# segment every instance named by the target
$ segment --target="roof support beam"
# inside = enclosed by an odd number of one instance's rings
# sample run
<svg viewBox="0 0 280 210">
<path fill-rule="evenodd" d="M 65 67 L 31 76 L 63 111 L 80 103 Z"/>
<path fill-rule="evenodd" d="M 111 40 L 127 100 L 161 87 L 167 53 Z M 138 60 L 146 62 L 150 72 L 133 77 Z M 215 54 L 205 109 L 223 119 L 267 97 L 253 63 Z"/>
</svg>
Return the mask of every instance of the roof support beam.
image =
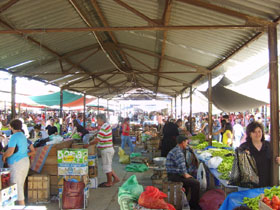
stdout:
<svg viewBox="0 0 280 210">
<path fill-rule="evenodd" d="M 162 69 L 163 65 L 163 58 L 165 55 L 166 42 L 167 38 L 167 32 L 169 31 L 164 31 L 163 34 L 163 36 L 161 50 L 161 56 L 160 56 L 157 70 L 157 74 L 158 74 L 156 79 L 155 86 L 155 92 L 157 95 L 158 88 L 160 77 L 159 78 L 159 73 Z M 164 22 L 163 20 L 164 26 L 165 26 L 169 25 L 171 10 L 172 4 L 172 0 L 166 0 L 165 8 L 164 13 L 164 18 L 163 16 Z"/>
<path fill-rule="evenodd" d="M 74 63 L 69 59 L 67 58 L 62 57 L 60 54 L 51 49 L 45 45 L 34 39 L 31 37 L 27 36 L 26 37 L 24 33 L 20 33 L 19 35 L 24 38 L 35 44 L 40 47 L 41 47 L 48 52 L 53 55 L 54 55 L 60 59 L 73 66 L 74 66 L 80 70 L 88 74 L 92 74 L 89 71 L 81 67 L 81 66 Z M 0 18 L 0 23 L 9 28 L 13 30 L 17 30 L 7 23 Z M 110 85 L 107 83 L 106 81 L 107 85 Z M 100 80 L 102 81 L 101 78 Z"/>
<path fill-rule="evenodd" d="M 42 28 L 28 29 L 6 30 L 0 30 L 0 34 L 19 34 L 26 33 L 24 34 L 46 33 L 69 32 L 88 32 L 121 31 L 158 31 L 173 30 L 177 31 L 198 30 L 244 30 L 253 29 L 259 31 L 263 31 L 264 27 L 263 26 L 255 25 L 174 25 L 170 26 L 138 26 L 110 27 L 99 27 L 77 28 Z"/>
<path fill-rule="evenodd" d="M 168 56 L 165 55 L 162 59 L 166 60 L 189 67 L 196 69 L 196 72 L 194 71 L 193 73 L 197 73 L 206 74 L 210 71 L 208 69 L 202 66 L 195 64 L 182 60 Z M 144 49 L 129 45 L 121 43 L 119 46 L 126 49 L 141 53 L 155 57 L 160 58 L 161 58 L 161 55 L 158 54 L 152 51 L 151 51 Z"/>
<path fill-rule="evenodd" d="M 139 17 L 140 17 L 152 25 L 158 25 L 158 23 L 148 17 L 134 8 L 128 5 L 122 1 L 120 0 L 113 0 L 117 3 L 123 7 L 127 9 Z"/>
<path fill-rule="evenodd" d="M 96 0 L 91 0 L 91 2 L 96 11 L 98 15 L 101 20 L 101 21 L 105 27 L 109 27 L 109 25 L 107 21 L 98 4 Z M 126 63 L 131 70 L 131 66 L 130 63 L 127 58 L 122 49 L 117 49 L 121 55 L 121 56 Z M 108 32 L 115 45 L 118 45 L 118 42 L 115 36 L 112 32 Z"/>
<path fill-rule="evenodd" d="M 4 12 L 5 11 L 19 1 L 20 0 L 10 0 L 10 1 L 0 7 L 0 13 Z"/>
<path fill-rule="evenodd" d="M 84 62 L 99 51 L 99 48 L 98 48 L 84 58 L 82 59 L 76 64 L 70 67 L 69 69 L 65 70 L 65 72 L 68 72 L 74 68 L 78 66 L 82 63 Z"/>
<path fill-rule="evenodd" d="M 153 69 L 149 66 L 143 62 L 133 56 L 126 52 L 125 53 L 126 55 L 137 62 L 141 64 L 147 68 L 152 71 Z"/>
<path fill-rule="evenodd" d="M 253 23 L 261 25 L 268 25 L 272 23 L 273 22 L 268 21 L 268 20 L 256 17 L 239 12 L 219 6 L 211 4 L 205 1 L 199 0 L 176 0 L 178 1 L 189 4 L 207 9 L 224 14 L 238 18 L 242 19 L 250 23 Z"/>
<path fill-rule="evenodd" d="M 95 32 L 91 30 L 87 30 L 94 26 L 90 20 L 89 18 L 88 20 L 87 14 L 82 11 L 79 7 L 79 6 L 75 0 L 68 0 L 70 4 L 71 4 L 78 14 L 82 19 L 88 27 L 86 30 L 91 31 L 98 42 L 101 48 L 105 54 L 108 58 L 109 60 L 116 68 L 121 70 L 123 68 L 122 63 L 120 63 L 118 59 L 115 58 L 112 51 L 110 50 L 106 50 L 104 47 L 104 43 L 101 37 L 98 33 L 93 33 Z M 97 27 L 100 28 L 105 28 L 103 27 Z"/>
</svg>

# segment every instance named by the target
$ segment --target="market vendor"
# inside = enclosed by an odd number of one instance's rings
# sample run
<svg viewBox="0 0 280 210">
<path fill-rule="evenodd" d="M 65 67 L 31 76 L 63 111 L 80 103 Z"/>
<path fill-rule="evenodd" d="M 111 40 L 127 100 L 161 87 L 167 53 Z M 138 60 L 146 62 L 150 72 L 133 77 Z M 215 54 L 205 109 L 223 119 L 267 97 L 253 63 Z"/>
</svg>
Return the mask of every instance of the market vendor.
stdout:
<svg viewBox="0 0 280 210">
<path fill-rule="evenodd" d="M 103 170 L 107 177 L 107 182 L 105 182 L 101 183 L 98 187 L 110 187 L 121 180 L 119 178 L 116 174 L 112 168 L 112 160 L 115 152 L 113 147 L 112 136 L 112 130 L 111 125 L 107 122 L 106 117 L 104 114 L 98 114 L 96 117 L 98 126 L 100 126 L 101 127 L 98 133 L 96 138 L 92 141 L 91 140 L 90 145 L 97 144 L 101 152 L 102 166 Z M 84 146 L 87 147 L 87 145 Z"/>
<path fill-rule="evenodd" d="M 178 182 L 182 182 L 185 190 L 186 196 L 190 188 L 191 190 L 191 198 L 189 203 L 191 208 L 193 209 L 200 210 L 201 208 L 198 203 L 199 203 L 199 197 L 200 185 L 199 181 L 194 178 L 193 177 L 190 173 L 190 169 L 187 165 L 188 160 L 186 160 L 186 151 L 188 144 L 188 139 L 184 136 L 179 136 L 176 138 L 177 144 L 177 146 L 175 147 L 168 153 L 166 161 L 166 167 L 168 178 L 169 181 Z"/>
<path fill-rule="evenodd" d="M 253 156 L 255 160 L 259 178 L 259 187 L 264 187 L 271 186 L 270 180 L 271 176 L 271 170 L 272 152 L 272 151 L 270 143 L 271 142 L 265 141 L 264 134 L 264 130 L 263 125 L 255 121 L 248 124 L 248 125 L 246 129 L 246 142 L 240 145 L 240 148 L 244 149 L 244 151 L 245 151 Z M 280 157 L 277 157 L 276 160 L 277 163 L 280 164 Z"/>
<path fill-rule="evenodd" d="M 73 121 L 74 127 L 73 131 L 70 137 L 72 138 L 73 135 L 77 133 L 77 132 L 82 134 L 82 137 L 81 135 L 84 144 L 89 144 L 89 140 L 90 136 L 89 135 L 89 131 L 79 124 L 79 123 L 76 119 Z"/>
<path fill-rule="evenodd" d="M 28 173 L 30 164 L 28 156 L 28 146 L 27 139 L 23 133 L 22 130 L 22 123 L 20 120 L 16 119 L 10 122 L 10 126 L 13 133 L 8 143 L 8 148 L 6 152 L 4 154 L 2 158 L 3 162 L 7 161 L 8 164 L 10 169 L 11 177 L 11 183 L 16 183 L 17 185 L 18 197 L 18 204 L 21 205 L 25 205 L 24 196 L 24 183 Z"/>
</svg>

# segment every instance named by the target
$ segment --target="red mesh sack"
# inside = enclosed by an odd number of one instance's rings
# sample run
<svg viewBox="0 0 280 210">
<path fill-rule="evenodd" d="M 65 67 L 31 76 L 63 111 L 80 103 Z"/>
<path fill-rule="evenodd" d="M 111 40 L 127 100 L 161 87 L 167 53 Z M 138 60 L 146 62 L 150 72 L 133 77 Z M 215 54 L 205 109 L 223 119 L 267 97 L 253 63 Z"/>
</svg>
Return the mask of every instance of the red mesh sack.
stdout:
<svg viewBox="0 0 280 210">
<path fill-rule="evenodd" d="M 139 205 L 145 207 L 145 208 L 156 209 L 162 209 L 175 210 L 174 206 L 165 202 L 164 198 L 167 198 L 167 195 L 159 190 L 158 188 L 151 186 L 147 186 L 149 187 L 146 187 L 144 192 L 140 195 L 138 202 Z"/>
<path fill-rule="evenodd" d="M 203 210 L 218 210 L 219 208 L 222 204 L 225 199 L 225 195 L 223 191 L 220 189 L 212 189 L 214 190 L 210 190 L 203 194 L 203 195 L 200 200 L 199 204 L 202 209 Z"/>
</svg>

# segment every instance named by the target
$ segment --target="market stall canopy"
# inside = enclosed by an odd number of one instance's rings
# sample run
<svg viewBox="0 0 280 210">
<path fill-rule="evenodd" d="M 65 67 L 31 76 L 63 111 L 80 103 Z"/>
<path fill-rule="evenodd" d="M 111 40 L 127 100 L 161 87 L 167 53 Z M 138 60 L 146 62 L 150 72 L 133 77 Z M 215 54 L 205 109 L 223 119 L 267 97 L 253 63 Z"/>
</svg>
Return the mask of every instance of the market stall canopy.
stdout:
<svg viewBox="0 0 280 210">
<path fill-rule="evenodd" d="M 38 104 L 49 106 L 61 105 L 60 104 L 60 92 L 56 92 L 56 93 L 46 95 L 36 96 L 31 96 L 30 98 L 35 102 Z M 63 91 L 63 104 L 68 104 L 78 100 L 79 99 L 80 99 L 84 96 L 76 94 L 68 92 L 69 91 Z"/>
<path fill-rule="evenodd" d="M 220 81 L 217 85 L 212 88 L 212 100 L 214 105 L 225 112 L 239 112 L 246 111 L 250 109 L 262 106 L 268 103 L 261 101 L 260 101 L 246 96 L 233 91 L 222 86 L 221 82 Z M 202 92 L 208 99 L 208 92 L 206 91 L 207 92 Z"/>
<path fill-rule="evenodd" d="M 74 107 L 83 106 L 84 104 L 84 97 L 81 97 L 81 98 L 77 100 L 63 105 L 63 106 L 70 107 Z M 86 98 L 86 104 L 87 104 L 95 100 L 97 98 Z"/>
</svg>

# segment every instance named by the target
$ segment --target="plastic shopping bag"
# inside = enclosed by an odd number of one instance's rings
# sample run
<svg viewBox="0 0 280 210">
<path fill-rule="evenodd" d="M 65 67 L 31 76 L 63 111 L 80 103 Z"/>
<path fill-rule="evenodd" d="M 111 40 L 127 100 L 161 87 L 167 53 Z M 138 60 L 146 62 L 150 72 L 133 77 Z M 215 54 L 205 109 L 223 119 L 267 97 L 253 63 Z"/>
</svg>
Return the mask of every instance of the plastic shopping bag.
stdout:
<svg viewBox="0 0 280 210">
<path fill-rule="evenodd" d="M 199 167 L 198 168 L 197 175 L 197 179 L 200 183 L 200 187 L 201 191 L 205 191 L 207 188 L 207 184 L 206 173 L 204 168 L 203 163 L 200 163 Z"/>
<path fill-rule="evenodd" d="M 165 202 L 164 198 L 167 198 L 167 195 L 159 190 L 158 188 L 151 186 L 147 186 L 145 189 L 145 190 L 140 196 L 138 200 L 138 204 L 146 208 L 155 209 L 162 209 L 175 210 L 174 206 Z"/>
<path fill-rule="evenodd" d="M 212 158 L 207 162 L 207 166 L 210 168 L 214 168 L 213 169 L 219 168 L 218 167 L 221 163 L 223 160 L 221 157 L 217 156 Z"/>
<path fill-rule="evenodd" d="M 199 202 L 200 207 L 204 210 L 212 210 L 216 209 L 218 210 L 220 206 L 221 206 L 225 199 L 225 193 L 220 189 L 212 189 L 214 190 L 210 190 L 204 193 Z"/>
<path fill-rule="evenodd" d="M 137 179 L 135 175 L 133 175 L 127 179 L 119 189 L 118 196 L 119 197 L 124 195 L 128 195 L 131 196 L 132 199 L 137 201 L 139 197 L 144 190 L 142 185 L 139 185 Z"/>
<path fill-rule="evenodd" d="M 126 166 L 125 170 L 129 172 L 144 172 L 148 170 L 148 167 L 144 164 L 130 164 Z"/>
<path fill-rule="evenodd" d="M 129 155 L 126 155 L 124 150 L 120 147 L 119 148 L 119 153 L 118 151 L 119 158 L 119 162 L 123 164 L 129 164 L 130 162 L 130 160 Z"/>
</svg>

